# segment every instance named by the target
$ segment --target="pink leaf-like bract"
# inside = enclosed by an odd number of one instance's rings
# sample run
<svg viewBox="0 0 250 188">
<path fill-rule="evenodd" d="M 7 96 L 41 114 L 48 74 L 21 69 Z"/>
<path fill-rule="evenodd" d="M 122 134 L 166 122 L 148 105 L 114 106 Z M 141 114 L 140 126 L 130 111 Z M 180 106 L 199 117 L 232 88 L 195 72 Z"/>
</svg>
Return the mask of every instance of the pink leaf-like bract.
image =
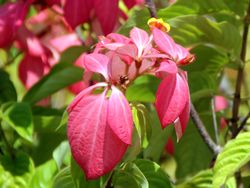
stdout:
<svg viewBox="0 0 250 188">
<path fill-rule="evenodd" d="M 127 149 L 128 145 L 126 144 L 117 137 L 108 124 L 107 120 L 108 106 L 108 100 L 105 95 L 105 91 L 101 94 L 96 95 L 90 94 L 91 90 L 98 86 L 95 85 L 84 90 L 77 96 L 68 109 L 69 116 L 68 125 L 68 137 L 72 152 L 74 158 L 84 171 L 87 179 L 94 179 L 99 177 L 107 173 L 113 169 L 121 159 Z"/>
<path fill-rule="evenodd" d="M 180 115 L 182 113 L 188 99 L 189 98 L 188 89 L 186 82 L 179 74 L 170 74 L 165 78 L 163 79 L 158 88 L 156 95 L 156 109 L 160 119 L 163 128 L 164 128 L 169 124 L 175 122 Z"/>
<path fill-rule="evenodd" d="M 148 44 L 149 40 L 149 38 L 147 32 L 141 29 L 134 27 L 136 28 L 133 28 L 130 32 L 130 36 L 132 40 L 135 44 L 137 46 L 138 52 L 138 57 L 141 57 L 142 54 L 144 49 L 145 49 Z"/>
<path fill-rule="evenodd" d="M 21 1 L 14 3 L 7 3 L 2 6 L 0 6 L 0 36 L 1 34 L 0 41 L 0 48 L 8 47 L 12 43 L 15 38 L 17 32 L 19 28 L 23 23 L 25 17 L 28 11 L 29 5 L 29 1 L 25 2 Z"/>
<path fill-rule="evenodd" d="M 109 80 L 108 72 L 108 68 L 109 58 L 106 56 L 101 54 L 93 53 L 94 54 L 84 55 L 83 58 L 83 65 L 86 69 L 87 70 L 93 72 L 99 73 L 103 75 L 106 80 Z"/>
<path fill-rule="evenodd" d="M 40 57 L 34 57 L 27 54 L 26 54 L 20 63 L 19 68 L 19 75 L 20 79 L 26 88 L 28 89 L 34 85 L 36 83 L 47 73 L 50 68 L 47 64 L 44 63 Z"/>
<path fill-rule="evenodd" d="M 121 91 L 112 86 L 112 91 L 108 104 L 108 122 L 110 126 L 113 131 L 123 142 L 127 144 L 131 144 L 132 138 L 132 128 L 133 123 L 131 110 L 128 102 L 125 97 Z"/>
<path fill-rule="evenodd" d="M 73 28 L 90 20 L 90 11 L 92 10 L 93 4 L 92 0 L 67 0 L 64 8 L 65 17 L 70 26 Z"/>
<path fill-rule="evenodd" d="M 174 61 L 180 61 L 185 58 L 189 56 L 187 55 L 190 55 L 189 51 L 185 48 L 175 43 L 173 39 L 166 33 L 156 28 L 154 28 L 153 31 L 153 37 L 156 44 L 159 48 L 161 50 L 172 57 Z"/>
<path fill-rule="evenodd" d="M 106 35 L 112 32 L 117 22 L 119 11 L 118 4 L 118 0 L 95 0 L 94 2 L 95 12 L 98 19 L 100 23 L 103 33 Z"/>
</svg>

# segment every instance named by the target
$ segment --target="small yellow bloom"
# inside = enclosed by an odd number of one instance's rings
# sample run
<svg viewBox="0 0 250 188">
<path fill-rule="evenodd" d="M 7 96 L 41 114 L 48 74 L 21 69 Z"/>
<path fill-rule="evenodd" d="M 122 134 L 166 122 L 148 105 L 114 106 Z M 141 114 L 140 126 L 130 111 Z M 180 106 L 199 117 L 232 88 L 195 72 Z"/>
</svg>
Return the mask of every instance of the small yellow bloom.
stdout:
<svg viewBox="0 0 250 188">
<path fill-rule="evenodd" d="M 154 18 L 150 18 L 147 23 L 149 26 L 151 31 L 153 28 L 157 28 L 165 32 L 171 31 L 170 30 L 170 25 L 168 23 L 164 22 L 162 18 L 158 19 Z"/>
</svg>

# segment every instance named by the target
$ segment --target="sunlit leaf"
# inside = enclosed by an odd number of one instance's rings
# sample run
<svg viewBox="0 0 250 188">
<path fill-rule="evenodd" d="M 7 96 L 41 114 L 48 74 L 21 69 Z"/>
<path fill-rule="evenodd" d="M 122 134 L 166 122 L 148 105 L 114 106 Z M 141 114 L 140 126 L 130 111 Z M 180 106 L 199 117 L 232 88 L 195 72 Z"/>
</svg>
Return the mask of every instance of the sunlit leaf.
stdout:
<svg viewBox="0 0 250 188">
<path fill-rule="evenodd" d="M 18 134 L 27 140 L 31 142 L 32 141 L 33 129 L 33 122 L 31 109 L 29 104 L 27 103 L 8 103 L 2 106 L 2 115 L 3 121 L 10 125 Z"/>
<path fill-rule="evenodd" d="M 137 165 L 131 162 L 127 162 L 117 173 L 116 172 L 112 180 L 114 187 L 124 188 L 128 187 L 139 188 L 149 188 L 149 184 L 146 178 L 143 173 L 138 167 Z"/>
<path fill-rule="evenodd" d="M 29 188 L 46 188 L 51 186 L 52 184 L 53 177 L 55 174 L 57 170 L 56 164 L 54 160 L 50 160 L 36 168 L 34 175 L 32 177 L 31 181 L 29 183 Z"/>
<path fill-rule="evenodd" d="M 219 187 L 224 184 L 227 179 L 231 177 L 234 173 L 248 162 L 250 161 L 250 132 L 245 132 L 247 133 L 242 133 L 238 135 L 235 139 L 228 142 L 225 146 L 221 153 L 218 156 L 215 163 L 214 168 L 213 186 L 215 187 Z"/>
<path fill-rule="evenodd" d="M 55 177 L 53 181 L 53 185 L 52 188 L 74 188 L 74 184 L 71 174 L 70 167 L 65 167 L 65 168 L 58 172 L 58 173 Z"/>
<path fill-rule="evenodd" d="M 26 188 L 31 177 L 34 172 L 34 166 L 33 162 L 26 153 L 17 153 L 14 158 L 12 158 L 8 156 L 1 156 L 0 159 L 0 187 L 5 187 L 22 188 Z"/>
<path fill-rule="evenodd" d="M 133 84 L 130 86 L 129 87 L 126 93 L 126 97 L 129 101 L 148 102 L 154 102 L 155 100 L 155 94 L 157 90 L 160 81 L 158 78 L 151 76 L 148 75 L 140 77 L 139 78 L 135 80 Z"/>
<path fill-rule="evenodd" d="M 24 96 L 23 101 L 25 101 L 31 103 L 35 103 L 41 100 L 41 99 L 45 98 L 62 89 L 69 85 L 81 80 L 82 79 L 83 69 L 74 66 L 68 63 L 59 63 L 53 67 L 49 74 L 44 77 L 28 91 L 28 93 Z"/>
</svg>

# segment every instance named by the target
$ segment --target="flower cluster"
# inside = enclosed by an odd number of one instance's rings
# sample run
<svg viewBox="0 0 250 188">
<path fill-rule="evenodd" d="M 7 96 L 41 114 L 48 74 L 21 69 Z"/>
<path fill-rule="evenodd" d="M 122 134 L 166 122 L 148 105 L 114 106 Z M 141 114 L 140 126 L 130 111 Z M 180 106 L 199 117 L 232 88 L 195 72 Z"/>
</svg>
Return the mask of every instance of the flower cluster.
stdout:
<svg viewBox="0 0 250 188">
<path fill-rule="evenodd" d="M 87 73 L 97 73 L 102 75 L 104 81 L 91 86 L 81 91 L 67 109 L 69 114 L 68 127 L 68 137 L 72 152 L 74 158 L 84 171 L 88 179 L 93 179 L 111 171 L 122 158 L 126 150 L 131 143 L 133 125 L 132 114 L 129 104 L 124 94 L 132 81 L 142 75 L 149 74 L 154 75 L 162 79 L 157 91 L 155 104 L 158 115 L 163 128 L 172 123 L 174 124 L 178 140 L 182 136 L 189 118 L 190 105 L 189 100 L 189 90 L 187 82 L 186 73 L 178 68 L 179 66 L 188 64 L 194 60 L 194 56 L 190 54 L 188 50 L 178 44 L 165 32 L 169 30 L 169 26 L 165 22 L 163 25 L 160 20 L 153 19 L 149 21 L 151 33 L 150 35 L 145 31 L 136 27 L 131 30 L 129 38 L 119 34 L 111 33 L 105 37 L 101 37 L 92 54 L 83 54 L 79 60 Z"/>
</svg>

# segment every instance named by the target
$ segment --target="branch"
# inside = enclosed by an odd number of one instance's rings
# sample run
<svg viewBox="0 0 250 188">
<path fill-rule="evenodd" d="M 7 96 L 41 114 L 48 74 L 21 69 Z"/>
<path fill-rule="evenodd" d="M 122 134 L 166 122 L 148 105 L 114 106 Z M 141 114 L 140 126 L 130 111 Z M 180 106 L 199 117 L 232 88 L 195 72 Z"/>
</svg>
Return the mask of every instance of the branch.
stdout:
<svg viewBox="0 0 250 188">
<path fill-rule="evenodd" d="M 238 123 L 239 117 L 238 119 L 239 108 L 241 101 L 241 88 L 243 80 L 244 74 L 244 68 L 246 59 L 247 41 L 249 28 L 250 12 L 250 1 L 249 3 L 247 13 L 245 20 L 243 32 L 242 41 L 242 46 L 240 56 L 240 58 L 242 62 L 239 67 L 238 70 L 237 78 L 236 82 L 234 98 L 233 102 L 232 117 L 232 121 L 231 119 L 232 125 L 232 135 L 234 136 L 238 135 L 236 134 L 238 127 Z"/>
<path fill-rule="evenodd" d="M 145 0 L 146 5 L 148 8 L 150 12 L 151 17 L 153 17 L 157 18 L 157 14 L 156 7 L 154 1 L 155 0 Z"/>
<path fill-rule="evenodd" d="M 245 126 L 247 122 L 250 117 L 250 111 L 247 115 L 242 121 L 239 127 L 232 136 L 232 138 L 235 138 L 244 127 Z"/>
<path fill-rule="evenodd" d="M 209 148 L 214 154 L 216 156 L 217 156 L 221 149 L 219 145 L 216 145 L 208 133 L 205 127 L 205 126 L 199 116 L 193 104 L 191 102 L 190 109 L 190 113 L 192 120 L 199 132 L 202 138 Z"/>
</svg>

